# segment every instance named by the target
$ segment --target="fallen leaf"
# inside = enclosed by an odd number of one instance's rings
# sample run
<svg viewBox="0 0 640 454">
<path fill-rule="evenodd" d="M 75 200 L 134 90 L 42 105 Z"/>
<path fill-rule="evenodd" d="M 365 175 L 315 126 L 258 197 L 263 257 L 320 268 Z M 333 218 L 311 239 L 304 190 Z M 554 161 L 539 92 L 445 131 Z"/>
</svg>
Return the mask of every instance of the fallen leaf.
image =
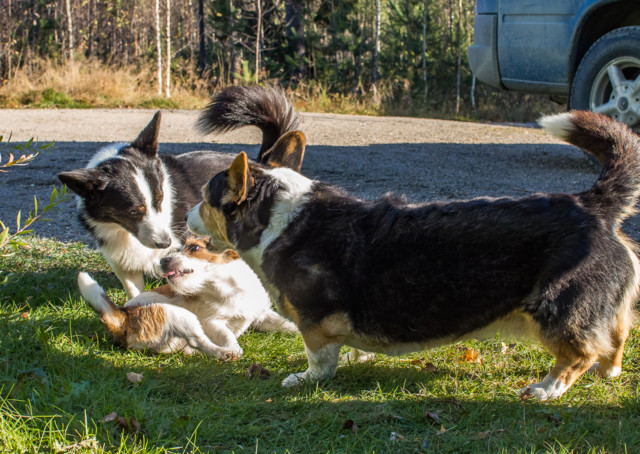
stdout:
<svg viewBox="0 0 640 454">
<path fill-rule="evenodd" d="M 133 434 L 137 434 L 140 430 L 140 425 L 138 421 L 134 418 L 124 417 L 116 417 L 116 421 L 121 428 L 129 433 Z"/>
<path fill-rule="evenodd" d="M 271 398 L 268 399 L 264 402 L 268 403 L 272 403 L 273 401 L 273 399 Z"/>
<path fill-rule="evenodd" d="M 484 364 L 484 361 L 477 350 L 471 348 L 466 350 L 465 350 L 464 354 L 463 352 L 462 360 L 469 363 L 479 363 Z"/>
<path fill-rule="evenodd" d="M 527 388 L 524 392 L 520 394 L 520 399 L 523 401 L 525 401 L 533 397 L 532 393 L 531 388 Z"/>
<path fill-rule="evenodd" d="M 116 420 L 118 416 L 116 412 L 112 412 L 104 417 L 101 421 L 103 423 L 111 422 Z"/>
<path fill-rule="evenodd" d="M 247 372 L 247 374 L 249 378 L 253 378 L 257 377 L 261 379 L 265 379 L 269 377 L 270 375 L 270 371 L 264 368 L 258 364 L 257 363 L 253 363 L 249 368 Z"/>
<path fill-rule="evenodd" d="M 439 418 L 438 414 L 434 412 L 430 412 L 428 409 L 426 412 L 426 416 L 427 418 L 432 420 L 435 423 L 439 423 Z"/>
<path fill-rule="evenodd" d="M 359 428 L 355 422 L 353 420 L 349 419 L 350 420 L 346 420 L 343 424 L 342 429 L 346 430 L 350 430 L 355 434 L 359 429 Z"/>
<path fill-rule="evenodd" d="M 425 372 L 431 373 L 436 371 L 437 369 L 435 365 L 433 363 L 429 362 L 424 365 L 423 370 Z"/>
<path fill-rule="evenodd" d="M 128 372 L 127 374 L 127 378 L 130 383 L 135 384 L 141 382 L 143 379 L 143 374 L 141 374 L 133 372 Z"/>
<path fill-rule="evenodd" d="M 501 344 L 501 352 L 503 355 L 507 353 L 507 352 L 510 348 L 511 347 L 503 342 Z"/>
<path fill-rule="evenodd" d="M 30 313 L 28 312 L 22 312 L 21 314 L 21 318 L 24 319 L 28 319 L 30 317 Z"/>
</svg>

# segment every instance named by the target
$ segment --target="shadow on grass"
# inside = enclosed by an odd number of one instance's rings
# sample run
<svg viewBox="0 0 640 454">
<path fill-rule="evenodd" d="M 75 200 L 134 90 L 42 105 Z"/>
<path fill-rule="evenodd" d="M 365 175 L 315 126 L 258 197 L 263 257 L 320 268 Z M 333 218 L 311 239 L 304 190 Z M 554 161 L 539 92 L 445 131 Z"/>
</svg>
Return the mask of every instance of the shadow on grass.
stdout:
<svg viewBox="0 0 640 454">
<path fill-rule="evenodd" d="M 151 446 L 187 446 L 187 440 L 197 434 L 197 446 L 205 452 L 214 450 L 225 452 L 259 451 L 278 452 L 406 452 L 465 452 L 536 449 L 583 452 L 600 447 L 614 453 L 640 443 L 637 427 L 640 404 L 636 395 L 617 399 L 570 390 L 562 400 L 546 403 L 519 400 L 515 389 L 483 383 L 483 372 L 468 374 L 452 363 L 439 366 L 434 372 L 426 372 L 404 365 L 358 364 L 341 366 L 335 379 L 290 389 L 281 388 L 280 381 L 290 373 L 304 370 L 307 364 L 298 337 L 275 334 L 249 333 L 242 341 L 246 356 L 235 362 L 219 362 L 200 355 L 158 355 L 113 347 L 103 325 L 86 310 L 78 310 L 76 302 L 68 302 L 56 311 L 34 310 L 28 319 L 12 313 L 0 319 L 0 344 L 4 349 L 0 371 L 2 392 L 25 417 L 32 414 L 55 414 L 70 434 L 84 432 L 84 414 L 100 442 L 116 448 L 122 429 L 115 424 L 99 422 L 111 412 L 140 422 L 139 438 L 144 437 Z M 248 378 L 247 369 L 256 361 L 272 371 L 267 379 Z M 127 381 L 127 372 L 143 373 L 143 381 L 134 384 Z M 251 347 L 268 336 L 269 348 L 260 351 Z M 515 370 L 505 370 L 505 379 L 513 381 L 519 378 Z M 44 430 L 44 421 L 32 420 L 36 430 Z M 475 393 L 465 390 L 477 384 Z"/>
</svg>

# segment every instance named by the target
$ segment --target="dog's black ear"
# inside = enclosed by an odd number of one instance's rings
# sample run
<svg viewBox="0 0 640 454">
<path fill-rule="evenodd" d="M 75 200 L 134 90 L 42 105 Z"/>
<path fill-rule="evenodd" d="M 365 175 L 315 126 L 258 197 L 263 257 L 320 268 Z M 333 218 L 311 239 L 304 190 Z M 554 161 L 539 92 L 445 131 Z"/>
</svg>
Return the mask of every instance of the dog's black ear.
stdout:
<svg viewBox="0 0 640 454">
<path fill-rule="evenodd" d="M 159 129 L 161 118 L 161 111 L 158 111 L 147 126 L 141 131 L 137 138 L 133 141 L 131 145 L 145 154 L 150 157 L 156 157 L 158 152 L 158 143 Z"/>
<path fill-rule="evenodd" d="M 106 187 L 108 181 L 97 168 L 91 168 L 89 169 L 80 169 L 59 173 L 58 177 L 62 183 L 66 185 L 69 189 L 81 197 L 85 198 L 92 192 L 102 190 Z"/>
<path fill-rule="evenodd" d="M 246 199 L 247 193 L 252 184 L 252 178 L 249 172 L 248 161 L 247 156 L 245 152 L 240 152 L 227 171 L 227 176 L 226 180 L 227 184 L 227 188 L 230 193 L 226 194 L 225 198 L 233 203 L 240 204 Z"/>
<path fill-rule="evenodd" d="M 290 131 L 279 138 L 273 146 L 261 156 L 261 162 L 272 167 L 287 167 L 299 172 L 303 161 L 306 143 L 306 139 L 304 135 L 301 131 Z"/>
</svg>

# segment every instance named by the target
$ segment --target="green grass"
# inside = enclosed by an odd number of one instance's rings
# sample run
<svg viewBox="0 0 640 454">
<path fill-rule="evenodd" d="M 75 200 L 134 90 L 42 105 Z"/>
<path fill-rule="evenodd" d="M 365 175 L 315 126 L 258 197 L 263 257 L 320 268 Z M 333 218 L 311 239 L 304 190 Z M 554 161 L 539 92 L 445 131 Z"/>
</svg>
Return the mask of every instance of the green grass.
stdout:
<svg viewBox="0 0 640 454">
<path fill-rule="evenodd" d="M 0 452 L 113 452 L 128 453 L 185 452 L 310 453 L 493 452 L 610 453 L 638 452 L 640 444 L 640 333 L 636 328 L 625 349 L 624 370 L 620 378 L 605 380 L 585 375 L 560 400 L 547 403 L 519 400 L 517 388 L 546 375 L 553 359 L 538 346 L 518 342 L 503 353 L 501 340 L 467 343 L 396 358 L 380 356 L 372 363 L 341 366 L 334 380 L 284 390 L 279 383 L 288 373 L 305 370 L 306 360 L 300 336 L 258 333 L 246 333 L 240 340 L 246 356 L 235 362 L 223 363 L 201 356 L 161 355 L 123 350 L 112 345 L 105 329 L 78 295 L 75 280 L 78 270 L 88 271 L 121 303 L 126 297 L 100 254 L 79 243 L 64 244 L 45 239 L 31 239 L 28 249 L 0 261 L 0 297 Z M 111 412 L 139 422 L 140 430 L 134 435 L 115 422 L 101 422 Z M 272 372 L 266 380 L 248 378 L 247 369 L 256 362 Z M 468 347 L 479 351 L 485 363 L 467 363 L 461 358 Z M 132 371 L 145 375 L 141 383 L 131 384 L 125 375 Z M 342 427 L 351 419 L 358 429 Z"/>
</svg>

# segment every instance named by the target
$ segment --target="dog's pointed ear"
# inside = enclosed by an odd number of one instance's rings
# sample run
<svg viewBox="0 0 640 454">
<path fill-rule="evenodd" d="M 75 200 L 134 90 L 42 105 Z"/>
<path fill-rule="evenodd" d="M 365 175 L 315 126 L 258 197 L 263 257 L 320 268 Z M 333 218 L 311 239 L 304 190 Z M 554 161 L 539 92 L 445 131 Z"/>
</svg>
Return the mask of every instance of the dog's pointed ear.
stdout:
<svg viewBox="0 0 640 454">
<path fill-rule="evenodd" d="M 132 142 L 131 146 L 139 150 L 149 157 L 156 157 L 158 152 L 158 140 L 161 117 L 161 111 L 158 111 L 149 123 L 140 133 L 136 139 Z"/>
<path fill-rule="evenodd" d="M 240 259 L 239 255 L 235 250 L 231 249 L 225 249 L 222 254 L 224 259 L 227 263 Z"/>
<path fill-rule="evenodd" d="M 304 135 L 301 131 L 290 131 L 279 138 L 273 146 L 266 152 L 262 156 L 260 160 L 262 163 L 274 167 L 287 167 L 299 172 L 303 161 L 306 143 L 306 139 Z"/>
<path fill-rule="evenodd" d="M 79 169 L 58 173 L 58 179 L 72 191 L 81 197 L 85 198 L 92 192 L 103 190 L 107 186 L 108 181 L 97 168 L 92 168 L 88 169 Z"/>
<path fill-rule="evenodd" d="M 244 152 L 240 152 L 234 160 L 227 172 L 227 187 L 230 192 L 229 196 L 229 200 L 237 204 L 241 203 L 246 199 L 247 193 L 252 184 L 252 178 L 249 171 L 247 154 Z"/>
</svg>

